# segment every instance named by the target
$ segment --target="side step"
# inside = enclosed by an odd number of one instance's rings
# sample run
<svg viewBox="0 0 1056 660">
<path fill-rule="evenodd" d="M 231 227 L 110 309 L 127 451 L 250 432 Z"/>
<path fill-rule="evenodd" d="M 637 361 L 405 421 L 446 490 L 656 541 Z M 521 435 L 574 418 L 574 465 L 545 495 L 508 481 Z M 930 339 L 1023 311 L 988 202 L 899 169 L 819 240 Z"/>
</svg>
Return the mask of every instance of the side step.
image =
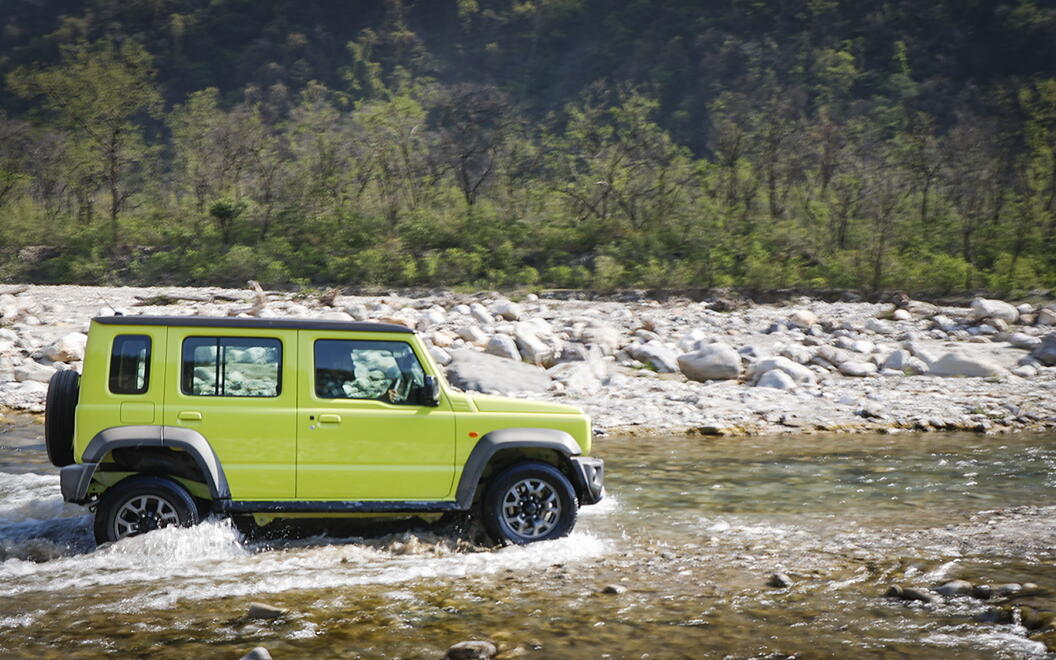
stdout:
<svg viewBox="0 0 1056 660">
<path fill-rule="evenodd" d="M 277 514 L 288 513 L 364 513 L 392 514 L 403 513 L 440 513 L 463 510 L 456 501 L 247 501 L 215 500 L 213 504 L 216 511 L 229 514 L 260 513 L 273 513 Z"/>
</svg>

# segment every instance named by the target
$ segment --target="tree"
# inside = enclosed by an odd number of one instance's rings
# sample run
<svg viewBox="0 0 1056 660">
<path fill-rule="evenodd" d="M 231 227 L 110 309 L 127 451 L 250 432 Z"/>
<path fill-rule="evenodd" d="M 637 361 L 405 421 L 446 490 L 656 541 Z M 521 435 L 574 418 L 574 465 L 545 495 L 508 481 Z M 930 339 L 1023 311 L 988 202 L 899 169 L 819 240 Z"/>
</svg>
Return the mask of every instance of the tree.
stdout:
<svg viewBox="0 0 1056 660">
<path fill-rule="evenodd" d="M 109 197 L 110 249 L 115 251 L 119 242 L 119 214 L 143 184 L 143 173 L 150 163 L 148 149 L 141 130 L 134 120 L 144 112 L 157 113 L 161 109 L 162 101 L 154 81 L 155 75 L 150 54 L 135 41 L 125 40 L 119 45 L 108 39 L 95 44 L 81 43 L 63 48 L 61 64 L 53 67 L 22 67 L 8 76 L 8 84 L 18 94 L 27 99 L 43 98 L 45 107 L 57 114 L 62 126 L 75 137 L 78 168 L 91 184 L 104 187 Z"/>
</svg>

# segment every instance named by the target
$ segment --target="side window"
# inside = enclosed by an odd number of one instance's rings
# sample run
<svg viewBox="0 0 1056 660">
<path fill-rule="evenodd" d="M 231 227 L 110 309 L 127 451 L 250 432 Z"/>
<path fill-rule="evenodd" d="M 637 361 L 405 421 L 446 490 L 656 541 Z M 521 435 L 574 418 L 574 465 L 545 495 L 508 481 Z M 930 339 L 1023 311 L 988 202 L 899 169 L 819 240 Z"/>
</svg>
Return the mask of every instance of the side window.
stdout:
<svg viewBox="0 0 1056 660">
<path fill-rule="evenodd" d="M 418 404 L 418 390 L 424 385 L 425 375 L 422 366 L 409 343 L 394 341 L 325 340 L 317 340 L 314 345 L 315 391 L 318 397 L 328 399 L 374 399 L 396 404 Z"/>
<path fill-rule="evenodd" d="M 204 396 L 251 397 L 275 397 L 281 392 L 281 343 L 278 339 L 266 338 L 190 337 L 183 341 L 181 387 L 184 394 Z"/>
<path fill-rule="evenodd" d="M 114 340 L 110 358 L 109 391 L 116 394 L 142 394 L 147 391 L 149 384 L 150 356 L 151 352 L 151 338 L 146 335 L 118 335 Z"/>
</svg>

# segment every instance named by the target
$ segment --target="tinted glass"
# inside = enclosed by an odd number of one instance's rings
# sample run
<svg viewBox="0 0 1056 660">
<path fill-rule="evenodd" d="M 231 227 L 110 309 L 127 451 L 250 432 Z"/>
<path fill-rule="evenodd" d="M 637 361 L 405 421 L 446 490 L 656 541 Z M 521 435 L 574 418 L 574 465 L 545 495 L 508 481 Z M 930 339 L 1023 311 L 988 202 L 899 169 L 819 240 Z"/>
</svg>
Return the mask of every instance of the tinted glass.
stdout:
<svg viewBox="0 0 1056 660">
<path fill-rule="evenodd" d="M 144 335 L 120 335 L 114 338 L 111 355 L 109 379 L 109 389 L 112 393 L 121 394 L 140 394 L 145 393 L 149 385 L 149 374 L 151 343 L 151 337 Z"/>
<path fill-rule="evenodd" d="M 275 397 L 281 392 L 281 343 L 278 339 L 264 338 L 193 337 L 183 340 L 182 392 L 186 394 L 202 396 L 254 397 Z"/>
<path fill-rule="evenodd" d="M 314 348 L 315 370 L 315 392 L 318 397 L 330 399 L 375 399 L 397 404 L 418 404 L 421 388 L 424 384 L 424 370 L 409 344 L 404 342 L 340 340 L 316 340 Z"/>
</svg>

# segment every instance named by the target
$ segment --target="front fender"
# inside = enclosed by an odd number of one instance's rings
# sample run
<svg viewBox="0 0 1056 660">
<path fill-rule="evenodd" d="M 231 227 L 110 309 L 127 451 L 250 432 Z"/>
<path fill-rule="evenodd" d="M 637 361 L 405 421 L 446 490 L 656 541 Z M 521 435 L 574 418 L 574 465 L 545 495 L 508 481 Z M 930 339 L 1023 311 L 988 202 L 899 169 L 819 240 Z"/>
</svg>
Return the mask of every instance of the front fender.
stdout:
<svg viewBox="0 0 1056 660">
<path fill-rule="evenodd" d="M 465 463 L 456 493 L 456 500 L 461 510 L 471 508 L 480 479 L 492 458 L 502 450 L 516 448 L 547 449 L 555 451 L 566 458 L 581 455 L 580 445 L 566 432 L 554 429 L 538 428 L 507 428 L 493 431 L 486 434 L 479 440 Z"/>
</svg>

